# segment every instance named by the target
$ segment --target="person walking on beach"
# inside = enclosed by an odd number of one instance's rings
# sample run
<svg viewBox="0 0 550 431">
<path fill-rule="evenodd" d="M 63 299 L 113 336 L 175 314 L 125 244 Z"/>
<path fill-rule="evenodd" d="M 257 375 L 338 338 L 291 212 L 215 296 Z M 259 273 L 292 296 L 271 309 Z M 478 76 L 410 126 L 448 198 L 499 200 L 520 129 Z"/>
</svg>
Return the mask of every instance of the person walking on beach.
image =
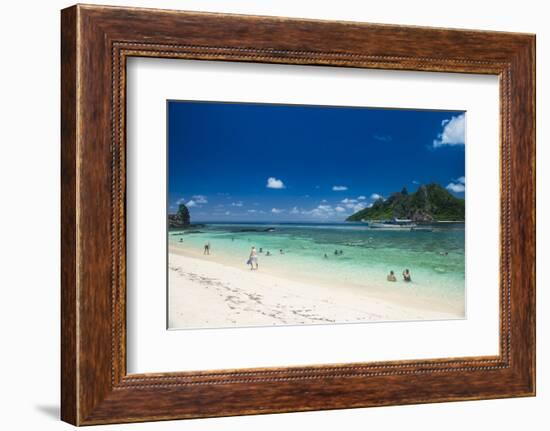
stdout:
<svg viewBox="0 0 550 431">
<path fill-rule="evenodd" d="M 396 277 L 393 270 L 391 270 L 387 277 L 387 281 L 392 282 L 396 282 Z"/>
<path fill-rule="evenodd" d="M 251 268 L 251 270 L 258 269 L 258 257 L 257 252 L 255 247 L 253 246 L 250 253 L 248 262 Z"/>
<path fill-rule="evenodd" d="M 207 242 L 204 246 L 204 250 L 203 254 L 206 255 L 210 255 L 210 242 Z"/>
<path fill-rule="evenodd" d="M 403 278 L 405 282 L 410 282 L 412 281 L 410 271 L 409 273 L 409 269 L 405 269 L 403 272 Z"/>
</svg>

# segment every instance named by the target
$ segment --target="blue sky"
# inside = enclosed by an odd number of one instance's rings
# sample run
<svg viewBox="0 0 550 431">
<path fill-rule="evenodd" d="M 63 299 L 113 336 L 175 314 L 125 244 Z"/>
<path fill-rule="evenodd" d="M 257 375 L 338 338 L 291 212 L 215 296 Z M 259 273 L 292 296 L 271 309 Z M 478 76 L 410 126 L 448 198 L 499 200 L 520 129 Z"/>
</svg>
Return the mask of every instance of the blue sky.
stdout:
<svg viewBox="0 0 550 431">
<path fill-rule="evenodd" d="M 192 221 L 296 221 L 329 222 L 342 221 L 353 212 L 370 205 L 379 197 L 385 198 L 404 187 L 414 192 L 420 184 L 437 182 L 459 197 L 465 197 L 465 113 L 461 111 L 440 111 L 288 105 L 168 101 L 168 204 L 170 214 L 176 211 L 178 203 L 183 202 L 189 207 Z"/>
</svg>

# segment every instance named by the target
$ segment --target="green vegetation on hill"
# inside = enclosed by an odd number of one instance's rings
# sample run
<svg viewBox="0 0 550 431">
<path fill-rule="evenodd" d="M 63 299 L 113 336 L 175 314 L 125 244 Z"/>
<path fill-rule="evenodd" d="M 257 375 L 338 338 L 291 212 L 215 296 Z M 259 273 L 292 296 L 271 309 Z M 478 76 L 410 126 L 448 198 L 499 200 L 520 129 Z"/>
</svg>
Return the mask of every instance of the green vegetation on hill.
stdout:
<svg viewBox="0 0 550 431">
<path fill-rule="evenodd" d="M 372 206 L 361 210 L 348 217 L 345 221 L 378 220 L 386 220 L 394 218 L 403 218 L 410 219 L 416 222 L 447 221 L 464 221 L 465 217 L 465 204 L 464 199 L 457 198 L 444 188 L 438 184 L 432 183 L 433 184 L 421 185 L 415 193 L 409 194 L 406 188 L 399 192 L 393 193 L 387 200 L 379 199 L 374 202 Z"/>
</svg>

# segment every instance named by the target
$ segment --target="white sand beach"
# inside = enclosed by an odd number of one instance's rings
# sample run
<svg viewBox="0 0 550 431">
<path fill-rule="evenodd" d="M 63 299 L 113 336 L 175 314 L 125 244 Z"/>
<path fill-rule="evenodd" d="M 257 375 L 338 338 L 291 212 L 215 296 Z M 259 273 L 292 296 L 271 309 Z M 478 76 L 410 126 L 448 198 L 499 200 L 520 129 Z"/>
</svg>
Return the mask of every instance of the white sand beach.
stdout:
<svg viewBox="0 0 550 431">
<path fill-rule="evenodd" d="M 404 293 L 403 289 L 362 286 L 345 283 L 335 286 L 320 280 L 295 278 L 286 273 L 277 273 L 268 267 L 252 271 L 243 264 L 239 267 L 233 263 L 216 256 L 204 256 L 194 251 L 170 247 L 169 254 L 169 325 L 171 329 L 232 327 L 360 322 L 415 320 L 456 319 L 464 317 L 464 307 L 454 305 L 419 296 L 412 289 Z"/>
</svg>

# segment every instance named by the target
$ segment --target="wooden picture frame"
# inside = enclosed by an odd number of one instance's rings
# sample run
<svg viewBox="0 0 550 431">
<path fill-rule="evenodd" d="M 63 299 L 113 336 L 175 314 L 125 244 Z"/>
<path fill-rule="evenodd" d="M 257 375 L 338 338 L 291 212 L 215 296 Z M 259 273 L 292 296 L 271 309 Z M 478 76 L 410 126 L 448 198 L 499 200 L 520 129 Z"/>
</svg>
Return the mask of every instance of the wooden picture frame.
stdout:
<svg viewBox="0 0 550 431">
<path fill-rule="evenodd" d="M 535 35 L 263 17 L 78 5 L 62 11 L 61 41 L 62 201 L 62 232 L 61 419 L 75 425 L 83 425 L 406 404 L 528 396 L 535 395 Z M 500 221 L 500 355 L 488 357 L 467 357 L 278 368 L 144 374 L 126 374 L 125 193 L 125 122 L 126 60 L 133 56 L 348 67 L 401 70 L 454 72 L 499 75 L 500 83 L 501 216 Z"/>
</svg>

